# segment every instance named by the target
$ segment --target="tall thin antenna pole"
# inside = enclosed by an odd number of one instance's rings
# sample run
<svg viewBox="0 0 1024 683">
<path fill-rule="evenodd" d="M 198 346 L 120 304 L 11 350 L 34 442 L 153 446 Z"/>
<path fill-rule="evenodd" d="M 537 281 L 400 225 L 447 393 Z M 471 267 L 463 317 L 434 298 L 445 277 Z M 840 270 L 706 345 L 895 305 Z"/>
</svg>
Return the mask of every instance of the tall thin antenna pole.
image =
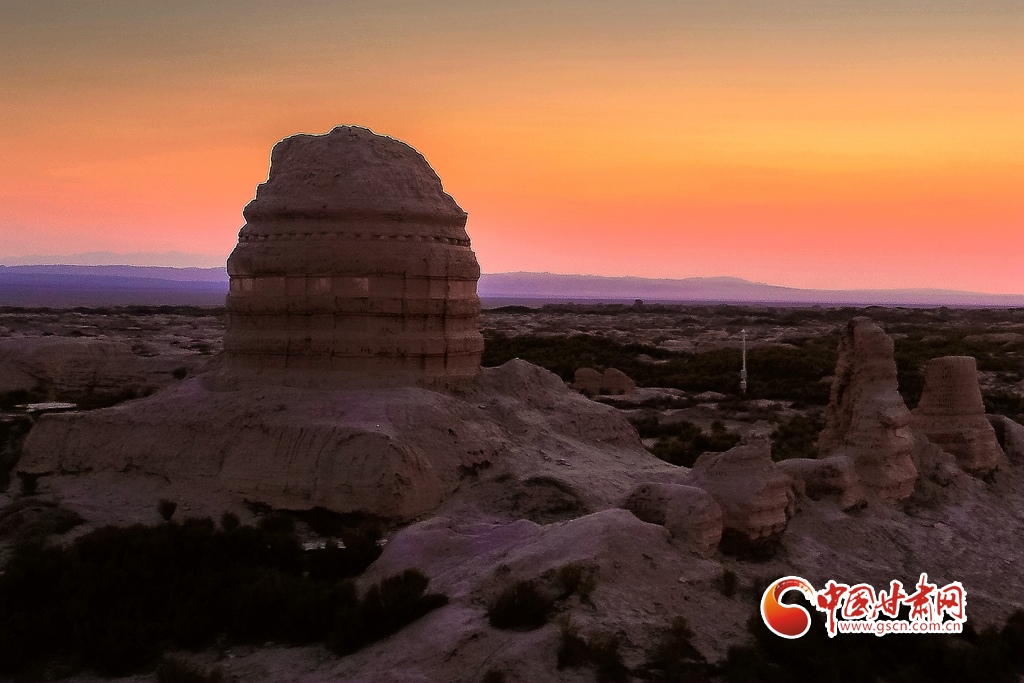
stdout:
<svg viewBox="0 0 1024 683">
<path fill-rule="evenodd" d="M 746 355 L 746 330 L 742 329 L 742 368 L 740 374 L 740 384 L 741 392 L 745 395 L 747 387 L 747 378 Z"/>
</svg>

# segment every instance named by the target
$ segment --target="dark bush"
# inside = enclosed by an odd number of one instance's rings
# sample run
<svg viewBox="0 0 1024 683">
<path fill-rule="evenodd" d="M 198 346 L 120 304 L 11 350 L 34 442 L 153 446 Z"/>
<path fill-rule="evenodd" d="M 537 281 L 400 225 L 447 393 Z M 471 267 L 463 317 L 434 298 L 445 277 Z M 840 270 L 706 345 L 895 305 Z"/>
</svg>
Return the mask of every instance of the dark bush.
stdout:
<svg viewBox="0 0 1024 683">
<path fill-rule="evenodd" d="M 973 639 L 966 628 L 961 636 L 940 634 L 889 634 L 882 637 L 858 634 L 839 634 L 832 638 L 828 637 L 821 613 L 800 599 L 813 618 L 811 628 L 802 638 L 792 640 L 781 638 L 769 632 L 759 614 L 752 615 L 748 622 L 748 629 L 755 638 L 755 646 L 730 648 L 722 669 L 725 681 L 836 682 L 855 681 L 897 683 L 982 681 L 994 683 L 1018 681 L 1024 669 L 1024 611 L 1016 610 L 1001 629 L 990 627 Z"/>
<path fill-rule="evenodd" d="M 0 578 L 0 677 L 14 675 L 35 662 L 64 659 L 107 675 L 123 675 L 154 664 L 166 648 L 198 648 L 210 645 L 221 634 L 229 641 L 302 643 L 325 640 L 341 651 L 350 651 L 387 634 L 445 602 L 445 596 L 424 594 L 428 579 L 414 570 L 385 580 L 359 600 L 351 583 L 308 577 L 309 563 L 297 537 L 277 522 L 257 528 L 227 524 L 219 530 L 210 519 L 186 520 L 180 524 L 171 521 L 154 527 L 103 528 L 83 536 L 64 549 L 26 545 L 17 547 Z"/>
<path fill-rule="evenodd" d="M 449 598 L 440 594 L 425 594 L 429 579 L 419 571 L 410 569 L 401 574 L 384 579 L 380 584 L 372 586 L 361 601 L 355 599 L 353 591 L 346 592 L 339 601 L 339 608 L 336 613 L 334 629 L 328 640 L 328 645 L 339 654 L 347 654 L 398 631 L 404 626 L 437 608 L 447 604 Z"/>
<path fill-rule="evenodd" d="M 546 624 L 554 608 L 554 601 L 541 593 L 533 581 L 520 581 L 502 592 L 491 605 L 487 612 L 490 625 L 498 629 L 527 631 L 536 629 Z"/>
<path fill-rule="evenodd" d="M 721 593 L 724 597 L 731 598 L 735 593 L 738 586 L 738 579 L 736 574 L 731 570 L 725 569 L 719 579 L 719 588 Z"/>
<path fill-rule="evenodd" d="M 37 489 L 39 479 L 42 475 L 41 474 L 24 472 L 17 472 L 17 475 L 20 481 L 20 489 L 23 496 L 31 496 L 35 494 Z"/>
<path fill-rule="evenodd" d="M 492 668 L 485 673 L 481 679 L 481 683 L 506 683 L 506 676 L 504 671 Z"/>
<path fill-rule="evenodd" d="M 234 532 L 240 527 L 240 520 L 238 516 L 230 512 L 223 512 L 221 519 L 221 528 L 226 532 Z"/>
<path fill-rule="evenodd" d="M 771 435 L 771 452 L 772 460 L 776 462 L 792 458 L 817 458 L 817 439 L 825 425 L 820 413 L 816 412 L 806 416 L 797 415 L 786 422 L 778 425 Z"/>
<path fill-rule="evenodd" d="M 579 634 L 568 619 L 562 626 L 559 648 L 557 652 L 557 669 L 593 666 L 596 682 L 601 683 L 622 683 L 630 680 L 630 672 L 623 662 L 619 651 L 620 641 L 616 635 L 608 633 L 597 633 L 585 641 Z"/>
<path fill-rule="evenodd" d="M 4 416 L 0 421 L 0 491 L 6 490 L 10 484 L 10 473 L 16 465 L 21 455 L 21 444 L 33 425 L 32 419 L 27 416 Z"/>
<path fill-rule="evenodd" d="M 685 618 L 680 616 L 675 618 L 670 626 L 663 634 L 657 646 L 644 666 L 649 679 L 678 682 L 695 682 L 708 680 L 711 670 L 704 657 L 691 643 L 693 634 Z"/>
<path fill-rule="evenodd" d="M 625 344 L 594 335 L 508 337 L 498 334 L 486 337 L 482 361 L 483 366 L 496 366 L 515 358 L 521 358 L 551 370 L 567 381 L 571 382 L 578 367 L 606 368 L 614 367 L 626 373 L 641 387 L 666 387 L 698 392 L 713 391 L 728 394 L 739 394 L 740 349 L 725 348 L 699 353 L 676 352 L 645 344 Z M 829 387 L 819 380 L 834 373 L 837 356 L 837 342 L 833 335 L 813 338 L 786 340 L 793 346 L 752 349 L 747 354 L 749 376 L 747 398 L 798 400 L 813 404 L 828 404 Z"/>
<path fill-rule="evenodd" d="M 715 420 L 710 434 L 705 433 L 696 425 L 687 421 L 660 423 L 656 414 L 630 420 L 642 438 L 658 438 L 657 442 L 649 448 L 650 452 L 663 461 L 679 466 L 691 467 L 703 452 L 721 452 L 729 449 L 739 443 L 740 436 L 727 431 L 723 423 Z"/>
<path fill-rule="evenodd" d="M 160 499 L 158 503 L 158 511 L 161 517 L 165 521 L 169 522 L 172 518 L 176 510 L 178 505 L 176 502 L 166 499 Z"/>
<path fill-rule="evenodd" d="M 156 676 L 158 683 L 220 683 L 223 679 L 223 671 L 218 668 L 208 671 L 185 658 L 165 655 L 161 659 L 156 670 Z"/>
</svg>

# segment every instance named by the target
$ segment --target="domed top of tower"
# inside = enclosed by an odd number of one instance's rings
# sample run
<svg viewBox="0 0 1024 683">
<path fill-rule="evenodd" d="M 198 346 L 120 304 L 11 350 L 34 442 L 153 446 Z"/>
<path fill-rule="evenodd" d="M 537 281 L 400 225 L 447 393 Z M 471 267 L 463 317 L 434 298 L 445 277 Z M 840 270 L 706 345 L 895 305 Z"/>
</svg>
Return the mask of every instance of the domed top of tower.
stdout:
<svg viewBox="0 0 1024 683">
<path fill-rule="evenodd" d="M 258 186 L 255 198 L 244 208 L 243 215 L 248 222 L 260 222 L 264 219 L 285 220 L 289 218 L 343 220 L 360 220 L 368 218 L 391 218 L 459 228 L 463 236 L 467 214 L 443 188 L 440 178 L 422 155 L 410 145 L 358 126 L 337 126 L 328 133 L 320 135 L 296 134 L 279 141 L 273 148 L 268 180 Z"/>
</svg>

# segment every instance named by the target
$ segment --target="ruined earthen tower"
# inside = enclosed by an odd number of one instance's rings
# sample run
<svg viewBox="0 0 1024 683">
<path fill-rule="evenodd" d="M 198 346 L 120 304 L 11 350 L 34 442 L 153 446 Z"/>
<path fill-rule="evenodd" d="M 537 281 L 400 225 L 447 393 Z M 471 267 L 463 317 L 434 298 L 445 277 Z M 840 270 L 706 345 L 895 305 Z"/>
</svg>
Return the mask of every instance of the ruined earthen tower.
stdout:
<svg viewBox="0 0 1024 683">
<path fill-rule="evenodd" d="M 884 500 L 895 501 L 908 497 L 914 490 L 917 473 L 911 454 L 914 448 L 910 413 L 897 390 L 897 372 L 892 339 L 868 318 L 858 317 L 851 320 L 840 335 L 836 375 L 832 385 L 830 402 L 824 413 L 826 425 L 818 438 L 819 458 L 840 455 L 848 457 L 853 463 L 861 483 Z"/>
<path fill-rule="evenodd" d="M 951 356 L 931 359 L 925 366 L 925 386 L 917 408 L 912 413 L 912 425 L 926 434 L 928 439 L 956 457 L 959 464 L 967 472 L 978 475 L 985 475 L 997 467 L 1002 455 L 995 431 L 985 415 L 985 409 L 978 381 L 976 359 L 968 356 Z"/>
<path fill-rule="evenodd" d="M 226 301 L 230 320 L 225 338 L 226 375 L 294 386 L 322 387 L 397 384 L 448 385 L 478 373 L 483 343 L 478 324 L 480 305 L 476 290 L 480 269 L 465 228 L 467 215 L 443 189 L 441 181 L 422 155 L 405 143 L 355 126 L 340 126 L 323 135 L 296 134 L 277 143 L 272 150 L 270 172 L 243 213 L 246 222 L 227 264 L 231 287 Z"/>
</svg>

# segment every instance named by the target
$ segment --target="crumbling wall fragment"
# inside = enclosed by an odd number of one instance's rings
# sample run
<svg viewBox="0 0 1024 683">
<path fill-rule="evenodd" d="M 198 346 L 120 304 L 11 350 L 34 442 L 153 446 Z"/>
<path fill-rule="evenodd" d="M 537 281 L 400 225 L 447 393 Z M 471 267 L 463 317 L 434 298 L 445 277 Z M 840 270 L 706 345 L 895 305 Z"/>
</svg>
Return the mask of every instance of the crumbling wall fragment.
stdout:
<svg viewBox="0 0 1024 683">
<path fill-rule="evenodd" d="M 912 495 L 917 474 L 911 455 L 914 447 L 910 413 L 898 391 L 892 339 L 867 317 L 856 317 L 849 322 L 840 336 L 837 367 L 831 390 L 830 402 L 824 414 L 826 425 L 818 440 L 819 453 L 822 458 L 834 455 L 846 456 L 852 461 L 862 485 L 883 500 L 893 502 Z"/>
<path fill-rule="evenodd" d="M 706 556 L 712 554 L 722 535 L 722 513 L 720 507 L 711 495 L 698 487 L 667 483 L 647 483 L 639 486 L 631 492 L 622 507 L 633 512 L 640 520 L 666 527 L 674 538 L 693 545 L 698 552 Z"/>
<path fill-rule="evenodd" d="M 814 501 L 829 496 L 836 496 L 842 508 L 846 510 L 859 508 L 866 504 L 866 497 L 853 463 L 847 456 L 836 455 L 821 459 L 794 458 L 781 461 L 776 465 L 780 470 L 801 483 L 804 493 Z"/>
<path fill-rule="evenodd" d="M 912 412 L 912 421 L 915 428 L 926 434 L 930 441 L 955 456 L 961 468 L 974 475 L 983 476 L 997 468 L 1002 455 L 995 431 L 987 419 L 978 382 L 976 359 L 968 356 L 950 356 L 931 359 L 925 366 L 925 385 L 919 404 Z"/>
<path fill-rule="evenodd" d="M 686 484 L 708 491 L 722 510 L 723 533 L 731 533 L 753 542 L 777 536 L 784 530 L 793 510 L 792 479 L 776 467 L 770 456 L 770 442 L 766 436 L 755 436 L 725 452 L 701 454 L 686 480 Z"/>
</svg>

